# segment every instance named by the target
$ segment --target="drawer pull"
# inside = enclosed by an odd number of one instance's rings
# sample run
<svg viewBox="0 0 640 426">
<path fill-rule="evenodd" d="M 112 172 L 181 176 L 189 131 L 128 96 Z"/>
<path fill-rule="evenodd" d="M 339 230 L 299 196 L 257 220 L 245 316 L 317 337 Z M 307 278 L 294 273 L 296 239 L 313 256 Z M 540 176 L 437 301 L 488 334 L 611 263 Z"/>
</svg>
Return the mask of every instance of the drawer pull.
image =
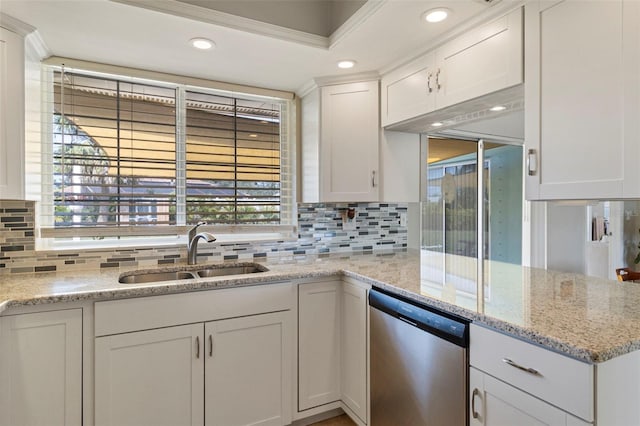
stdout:
<svg viewBox="0 0 640 426">
<path fill-rule="evenodd" d="M 198 335 L 196 338 L 196 358 L 199 359 L 200 357 L 200 341 Z"/>
<path fill-rule="evenodd" d="M 507 364 L 513 367 L 521 370 L 528 373 L 536 376 L 543 377 L 543 376 L 539 371 L 535 369 L 522 366 L 518 364 L 510 359 L 506 358 L 503 358 L 502 361 Z"/>
</svg>

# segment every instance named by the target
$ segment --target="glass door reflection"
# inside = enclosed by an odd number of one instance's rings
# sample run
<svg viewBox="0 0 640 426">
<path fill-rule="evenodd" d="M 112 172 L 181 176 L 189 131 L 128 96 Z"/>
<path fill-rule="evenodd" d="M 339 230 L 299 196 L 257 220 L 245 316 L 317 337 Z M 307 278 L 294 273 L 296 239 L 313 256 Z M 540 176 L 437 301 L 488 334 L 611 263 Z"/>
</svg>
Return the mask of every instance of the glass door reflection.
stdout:
<svg viewBox="0 0 640 426">
<path fill-rule="evenodd" d="M 486 299 L 489 295 L 489 276 L 497 269 L 492 261 L 521 264 L 522 210 L 522 146 L 449 139 L 429 138 L 426 171 L 426 182 L 422 205 L 422 237 L 421 246 L 423 290 L 448 301 L 475 308 L 478 294 L 483 292 Z M 481 272 L 485 287 L 479 287 L 478 276 Z M 483 168 L 478 170 L 479 157 Z"/>
</svg>

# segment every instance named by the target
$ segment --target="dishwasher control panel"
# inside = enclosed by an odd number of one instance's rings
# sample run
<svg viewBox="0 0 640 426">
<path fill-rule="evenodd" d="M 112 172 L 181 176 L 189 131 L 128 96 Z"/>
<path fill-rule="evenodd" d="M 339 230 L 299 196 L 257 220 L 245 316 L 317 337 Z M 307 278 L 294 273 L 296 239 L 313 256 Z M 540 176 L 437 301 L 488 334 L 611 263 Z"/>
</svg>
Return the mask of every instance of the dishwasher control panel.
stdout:
<svg viewBox="0 0 640 426">
<path fill-rule="evenodd" d="M 463 320 L 458 320 L 450 318 L 443 313 L 435 312 L 432 307 L 420 306 L 379 291 L 372 289 L 369 293 L 369 305 L 414 326 L 434 334 L 445 339 L 462 346 L 467 346 L 468 342 L 468 323 Z"/>
</svg>

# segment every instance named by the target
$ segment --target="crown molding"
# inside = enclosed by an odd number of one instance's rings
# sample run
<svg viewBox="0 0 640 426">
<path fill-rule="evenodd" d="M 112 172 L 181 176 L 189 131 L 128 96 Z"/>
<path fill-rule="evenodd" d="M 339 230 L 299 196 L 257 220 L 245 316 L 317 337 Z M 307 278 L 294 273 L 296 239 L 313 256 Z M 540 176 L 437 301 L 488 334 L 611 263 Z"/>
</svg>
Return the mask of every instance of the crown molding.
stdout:
<svg viewBox="0 0 640 426">
<path fill-rule="evenodd" d="M 283 27 L 235 15 L 172 0 L 109 0 L 113 2 L 172 15 L 242 31 L 270 37 L 323 49 L 329 49 L 329 38 Z"/>
<path fill-rule="evenodd" d="M 339 43 L 348 35 L 366 21 L 370 17 L 386 4 L 388 0 L 369 0 L 337 29 L 329 36 L 329 47 L 330 49 L 334 47 Z"/>
<path fill-rule="evenodd" d="M 301 98 L 305 97 L 306 96 L 314 90 L 318 88 L 318 86 L 314 80 L 315 79 L 311 79 L 308 81 L 303 85 L 295 91 L 296 95 Z"/>
<path fill-rule="evenodd" d="M 363 72 L 343 75 L 331 76 L 322 76 L 314 78 L 308 81 L 296 90 L 295 92 L 298 97 L 304 97 L 316 89 L 320 87 L 339 84 L 352 83 L 365 81 L 378 80 L 380 79 L 380 74 L 376 71 L 371 71 L 367 72 Z"/>
<path fill-rule="evenodd" d="M 369 71 L 367 72 L 363 72 L 343 75 L 329 76 L 323 76 L 317 77 L 313 79 L 316 85 L 320 87 L 325 86 L 338 84 L 358 82 L 364 81 L 379 80 L 381 75 L 376 71 Z"/>
<path fill-rule="evenodd" d="M 26 36 L 25 38 L 26 54 L 36 61 L 41 61 L 53 55 L 51 51 L 38 31 L 36 30 Z"/>
<path fill-rule="evenodd" d="M 29 34 L 36 30 L 34 27 L 17 19 L 5 14 L 0 11 L 0 25 L 1 27 L 16 33 L 24 37 Z"/>
</svg>

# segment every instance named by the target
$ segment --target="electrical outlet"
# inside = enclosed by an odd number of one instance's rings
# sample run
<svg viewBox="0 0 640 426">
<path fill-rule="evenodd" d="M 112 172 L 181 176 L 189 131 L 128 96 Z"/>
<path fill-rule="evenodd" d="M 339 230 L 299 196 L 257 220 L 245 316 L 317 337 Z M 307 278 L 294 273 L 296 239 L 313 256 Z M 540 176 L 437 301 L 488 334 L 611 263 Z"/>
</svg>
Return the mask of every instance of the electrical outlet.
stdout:
<svg viewBox="0 0 640 426">
<path fill-rule="evenodd" d="M 356 213 L 354 208 L 350 208 L 345 210 L 341 210 L 342 226 L 342 230 L 357 230 L 356 217 Z"/>
<path fill-rule="evenodd" d="M 403 227 L 407 227 L 407 213 L 400 213 L 400 226 Z"/>
<path fill-rule="evenodd" d="M 349 230 L 356 230 L 357 228 L 356 218 L 351 219 L 347 218 L 342 220 L 342 229 L 346 231 Z"/>
</svg>

